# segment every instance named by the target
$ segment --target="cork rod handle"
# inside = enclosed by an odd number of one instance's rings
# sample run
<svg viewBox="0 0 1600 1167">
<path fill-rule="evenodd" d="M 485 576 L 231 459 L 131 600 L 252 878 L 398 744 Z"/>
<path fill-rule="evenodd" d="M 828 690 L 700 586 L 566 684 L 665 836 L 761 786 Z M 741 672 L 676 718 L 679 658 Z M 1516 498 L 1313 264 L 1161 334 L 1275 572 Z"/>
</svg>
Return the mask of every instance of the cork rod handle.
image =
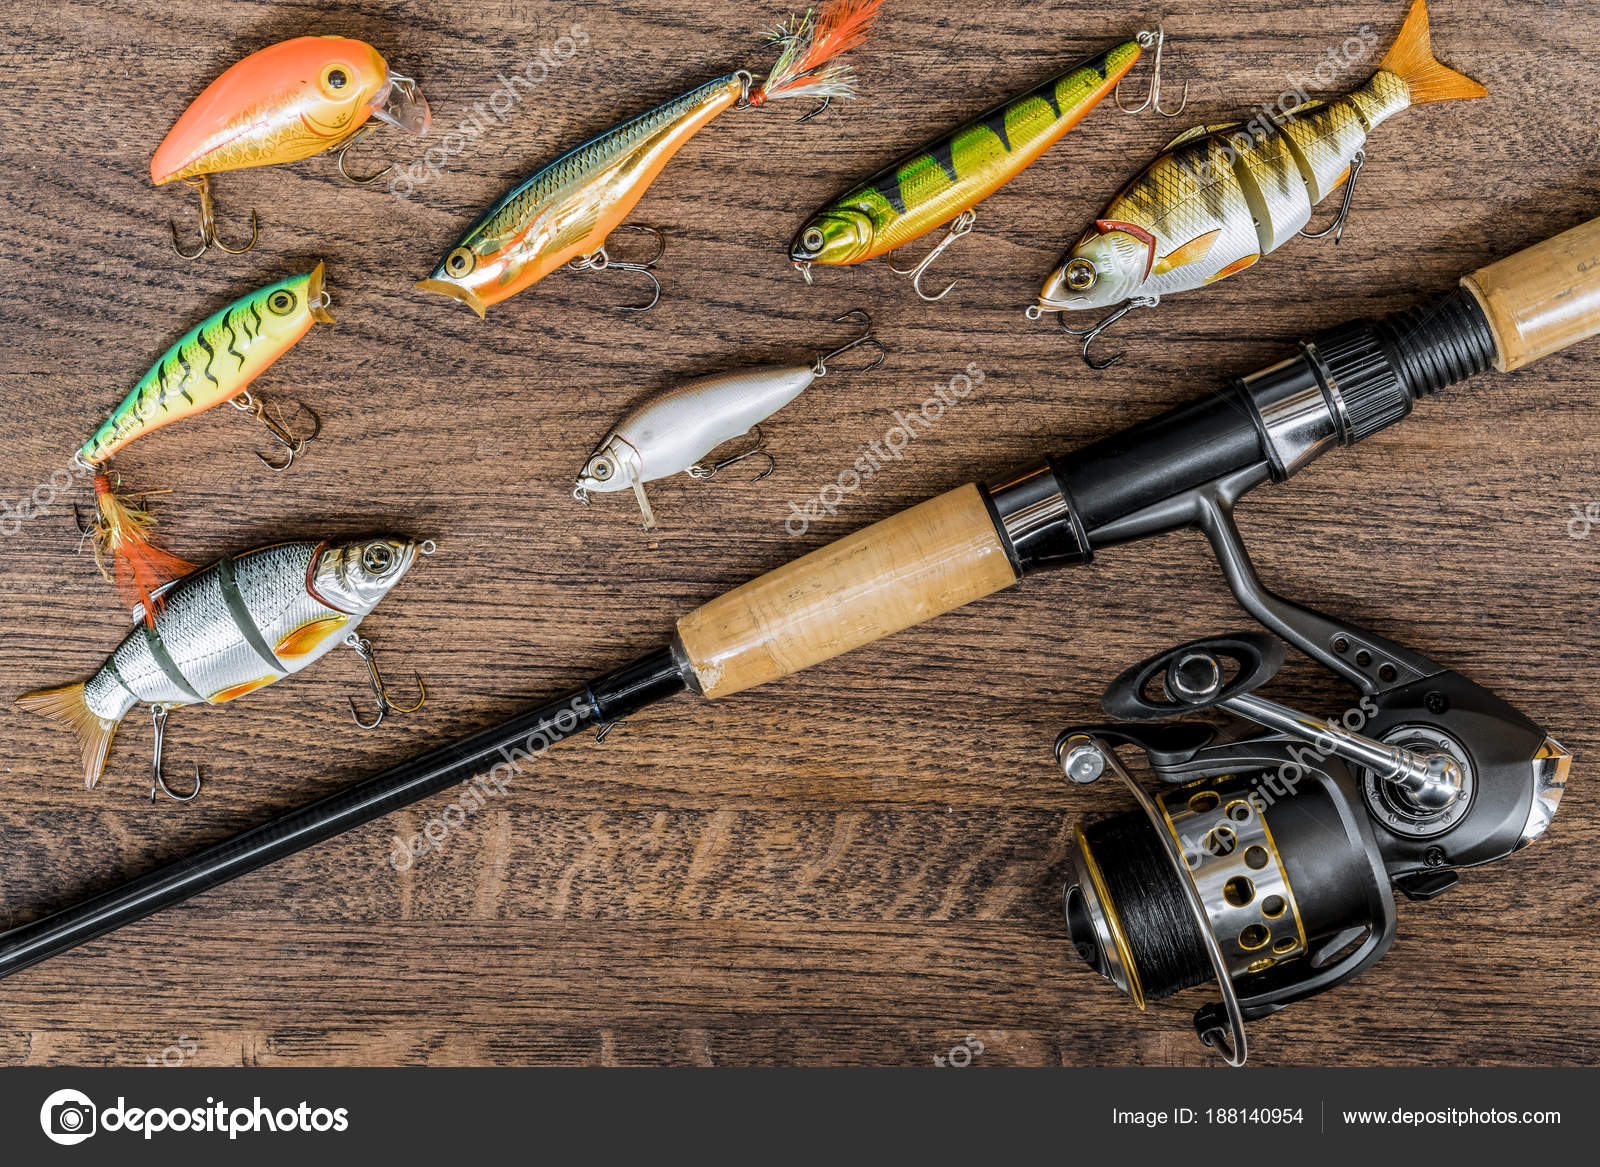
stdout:
<svg viewBox="0 0 1600 1167">
<path fill-rule="evenodd" d="M 854 533 L 718 597 L 679 620 L 678 637 L 706 697 L 721 697 L 788 675 L 1008 587 L 1017 578 L 979 489 L 967 484 Z"/>
<path fill-rule="evenodd" d="M 1474 294 L 1488 319 L 1497 341 L 1496 367 L 1503 372 L 1515 370 L 1600 333 L 1600 219 L 1596 219 L 1465 277 L 1461 283 Z"/>
</svg>

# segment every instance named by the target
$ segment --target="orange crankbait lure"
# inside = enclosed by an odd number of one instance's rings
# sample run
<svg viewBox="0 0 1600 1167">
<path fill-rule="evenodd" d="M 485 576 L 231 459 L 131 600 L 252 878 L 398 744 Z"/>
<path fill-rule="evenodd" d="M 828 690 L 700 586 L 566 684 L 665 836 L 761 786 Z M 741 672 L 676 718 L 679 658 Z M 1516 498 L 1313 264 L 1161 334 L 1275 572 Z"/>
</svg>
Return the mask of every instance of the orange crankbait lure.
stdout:
<svg viewBox="0 0 1600 1167">
<path fill-rule="evenodd" d="M 373 117 L 413 134 L 426 134 L 431 113 L 413 80 L 392 71 L 375 48 L 359 40 L 335 36 L 304 36 L 265 48 L 232 65 L 196 98 L 165 137 L 151 161 L 151 177 L 158 186 L 178 179 L 196 187 L 201 197 L 199 250 L 183 253 L 173 226 L 173 248 L 185 258 L 196 258 L 212 245 L 234 254 L 251 249 L 257 238 L 257 220 L 253 211 L 251 241 L 241 248 L 230 247 L 217 239 L 209 176 L 223 171 L 295 162 L 336 148 L 339 171 L 348 179 L 362 184 L 374 181 L 388 170 L 357 178 L 346 172 L 344 157 L 350 147 L 373 128 L 368 119 Z"/>
<path fill-rule="evenodd" d="M 417 287 L 461 300 L 483 318 L 487 307 L 515 294 L 565 265 L 577 270 L 619 269 L 644 275 L 655 287 L 648 304 L 622 307 L 632 311 L 648 310 L 658 301 L 661 287 L 650 270 L 661 254 L 639 264 L 610 258 L 604 245 L 676 152 L 705 125 L 728 109 L 757 107 L 776 99 L 811 97 L 827 101 L 854 95 L 848 67 L 832 60 L 862 42 L 882 0 L 831 0 L 819 13 L 812 11 L 778 30 L 773 40 L 783 47 L 777 62 L 760 86 L 745 70 L 717 78 L 609 130 L 542 167 L 488 209 Z"/>
</svg>

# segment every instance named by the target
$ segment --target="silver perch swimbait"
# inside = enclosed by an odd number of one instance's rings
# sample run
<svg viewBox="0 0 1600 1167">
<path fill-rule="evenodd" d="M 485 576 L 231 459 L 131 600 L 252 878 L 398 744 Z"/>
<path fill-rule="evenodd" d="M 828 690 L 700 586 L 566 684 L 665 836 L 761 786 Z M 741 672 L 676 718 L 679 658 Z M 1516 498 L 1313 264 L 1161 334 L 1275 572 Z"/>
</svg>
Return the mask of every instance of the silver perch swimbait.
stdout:
<svg viewBox="0 0 1600 1167">
<path fill-rule="evenodd" d="M 162 602 L 152 624 L 145 621 L 142 603 L 132 611 L 136 626 L 88 681 L 27 694 L 17 699 L 21 706 L 70 725 L 79 736 L 86 787 L 93 788 L 102 772 L 117 726 L 136 705 L 152 705 L 157 728 L 155 785 L 160 785 L 160 735 L 167 710 L 189 704 L 222 704 L 299 671 L 343 643 L 357 649 L 372 671 L 374 693 L 384 701 L 369 644 L 355 633 L 361 622 L 407 572 L 419 554 L 431 554 L 434 545 L 389 536 L 344 543 L 302 541 L 275 544 L 219 561 L 167 585 L 159 594 Z"/>
</svg>

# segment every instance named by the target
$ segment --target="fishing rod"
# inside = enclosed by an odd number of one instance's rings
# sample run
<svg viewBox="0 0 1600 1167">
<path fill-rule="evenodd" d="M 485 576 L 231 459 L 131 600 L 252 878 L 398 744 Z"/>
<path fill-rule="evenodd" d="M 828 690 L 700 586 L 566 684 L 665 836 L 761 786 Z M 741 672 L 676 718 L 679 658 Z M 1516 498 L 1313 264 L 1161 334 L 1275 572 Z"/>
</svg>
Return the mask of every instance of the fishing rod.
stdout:
<svg viewBox="0 0 1600 1167">
<path fill-rule="evenodd" d="M 1260 587 L 1231 513 L 1237 500 L 1257 485 L 1283 481 L 1326 452 L 1360 441 L 1408 416 L 1417 401 L 1492 367 L 1511 372 L 1600 332 L 1600 219 L 1463 278 L 1459 287 L 1426 306 L 1375 321 L 1339 326 L 1300 344 L 1297 355 L 1064 457 L 1048 456 L 987 483 L 962 486 L 867 527 L 713 599 L 680 619 L 671 643 L 499 725 L 444 745 L 65 909 L 0 934 L 0 977 L 17 971 L 473 777 L 591 728 L 603 729 L 655 703 L 689 691 L 713 701 L 783 677 L 1002 590 L 1038 571 L 1089 563 L 1096 553 L 1133 540 L 1191 527 L 1205 532 L 1240 603 L 1272 633 L 1321 661 L 1360 689 L 1373 686 L 1369 672 L 1410 658 L 1371 637 L 1372 650 L 1331 651 L 1357 632 Z"/>
</svg>

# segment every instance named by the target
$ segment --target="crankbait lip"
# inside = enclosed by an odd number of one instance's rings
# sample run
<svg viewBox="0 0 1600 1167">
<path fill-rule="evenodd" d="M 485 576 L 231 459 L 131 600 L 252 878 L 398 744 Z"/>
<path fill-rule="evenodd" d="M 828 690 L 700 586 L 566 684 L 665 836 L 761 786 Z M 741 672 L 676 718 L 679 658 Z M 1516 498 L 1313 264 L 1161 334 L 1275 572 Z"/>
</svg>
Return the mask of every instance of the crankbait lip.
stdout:
<svg viewBox="0 0 1600 1167">
<path fill-rule="evenodd" d="M 470 307 L 481 320 L 486 318 L 487 303 L 471 289 L 459 284 L 444 279 L 431 278 L 416 282 L 414 287 L 421 290 L 438 293 L 456 299 Z"/>
<path fill-rule="evenodd" d="M 425 137 L 431 126 L 431 108 L 414 79 L 390 70 L 385 84 L 374 96 L 369 111 L 370 115 L 406 133 Z M 394 113 L 389 110 L 390 99 L 398 96 Z"/>
<path fill-rule="evenodd" d="M 360 95 L 385 93 L 390 72 L 382 55 L 371 45 L 354 37 L 307 35 L 275 43 L 239 59 L 217 76 L 188 104 L 158 145 L 150 161 L 150 178 L 157 187 L 173 181 L 246 168 L 296 162 L 333 148 L 357 133 L 371 111 L 373 98 Z M 299 146 L 289 147 L 271 137 L 265 153 L 240 147 L 292 124 Z M 337 94 L 318 84 L 317 79 L 336 67 L 348 74 Z"/>
<path fill-rule="evenodd" d="M 338 323 L 328 309 L 332 302 L 330 294 L 325 287 L 325 263 L 319 260 L 315 267 L 309 275 L 306 293 L 308 311 L 314 320 L 330 324 Z"/>
</svg>

